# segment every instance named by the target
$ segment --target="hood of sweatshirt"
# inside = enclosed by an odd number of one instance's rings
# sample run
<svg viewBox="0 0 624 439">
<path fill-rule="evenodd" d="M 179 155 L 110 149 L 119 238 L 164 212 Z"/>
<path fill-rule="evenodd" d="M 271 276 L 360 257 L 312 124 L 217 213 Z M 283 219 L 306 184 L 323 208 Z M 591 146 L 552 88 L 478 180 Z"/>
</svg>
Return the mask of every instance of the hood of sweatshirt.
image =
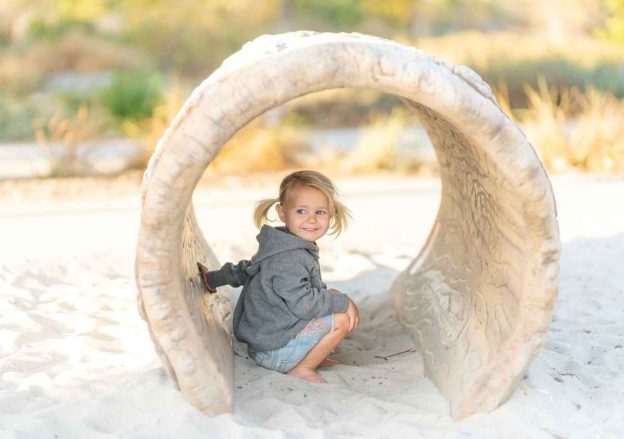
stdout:
<svg viewBox="0 0 624 439">
<path fill-rule="evenodd" d="M 279 253 L 296 249 L 305 249 L 317 260 L 319 259 L 318 246 L 295 235 L 286 228 L 282 226 L 274 227 L 267 225 L 263 225 L 259 233 L 256 238 L 259 244 L 258 252 L 251 258 L 251 264 L 259 267 L 259 263 L 263 260 Z"/>
</svg>

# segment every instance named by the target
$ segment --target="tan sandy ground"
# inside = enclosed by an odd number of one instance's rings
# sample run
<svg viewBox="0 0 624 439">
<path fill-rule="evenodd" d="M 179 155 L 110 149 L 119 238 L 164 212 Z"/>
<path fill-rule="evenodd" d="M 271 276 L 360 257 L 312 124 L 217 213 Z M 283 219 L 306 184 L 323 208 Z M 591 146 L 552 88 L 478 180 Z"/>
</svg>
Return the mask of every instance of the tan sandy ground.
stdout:
<svg viewBox="0 0 624 439">
<path fill-rule="evenodd" d="M 145 326 L 136 311 L 133 263 L 139 217 L 139 172 L 114 179 L 78 179 L 0 183 L 0 437 L 88 438 L 106 437 L 441 437 L 620 437 L 624 427 L 624 190 L 624 179 L 589 176 L 554 177 L 563 246 L 559 300 L 547 344 L 510 400 L 493 413 L 477 415 L 456 424 L 449 416 L 447 405 L 430 381 L 422 377 L 422 361 L 417 351 L 384 358 L 413 346 L 400 328 L 385 294 L 395 276 L 418 252 L 434 219 L 439 198 L 439 180 L 380 175 L 336 179 L 355 218 L 352 227 L 337 240 L 327 236 L 320 241 L 323 272 L 327 283 L 350 294 L 361 308 L 362 324 L 338 349 L 335 357 L 344 364 L 320 371 L 329 384 L 314 385 L 259 368 L 246 358 L 244 345 L 235 344 L 235 414 L 206 417 L 185 402 L 166 377 L 156 357 Z M 281 175 L 201 182 L 194 199 L 202 228 L 219 231 L 207 237 L 222 262 L 250 257 L 256 246 L 251 214 L 255 200 L 275 195 Z"/>
</svg>

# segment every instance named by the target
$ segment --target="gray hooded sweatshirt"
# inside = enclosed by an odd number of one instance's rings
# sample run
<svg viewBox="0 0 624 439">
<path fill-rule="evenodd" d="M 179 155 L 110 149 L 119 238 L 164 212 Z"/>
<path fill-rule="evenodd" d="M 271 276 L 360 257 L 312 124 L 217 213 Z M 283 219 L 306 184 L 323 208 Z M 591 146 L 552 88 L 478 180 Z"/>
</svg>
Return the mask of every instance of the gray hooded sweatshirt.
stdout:
<svg viewBox="0 0 624 439">
<path fill-rule="evenodd" d="M 249 355 L 253 360 L 256 352 L 272 350 L 283 347 L 312 319 L 338 312 L 347 312 L 349 297 L 343 293 L 331 293 L 322 281 L 319 263 L 319 254 L 317 245 L 300 238 L 284 227 L 272 227 L 264 224 L 257 236 L 259 247 L 257 252 L 250 261 L 242 260 L 236 264 L 226 263 L 221 269 L 208 272 L 208 283 L 215 288 L 225 285 L 236 287 L 243 286 L 233 317 L 233 330 L 237 340 L 248 344 Z"/>
</svg>

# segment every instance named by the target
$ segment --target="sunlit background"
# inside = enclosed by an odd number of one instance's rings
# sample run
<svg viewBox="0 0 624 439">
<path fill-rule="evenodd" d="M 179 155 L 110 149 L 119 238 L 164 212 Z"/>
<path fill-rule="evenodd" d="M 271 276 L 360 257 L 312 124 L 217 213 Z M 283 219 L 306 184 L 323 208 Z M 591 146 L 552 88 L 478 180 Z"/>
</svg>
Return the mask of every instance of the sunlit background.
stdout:
<svg viewBox="0 0 624 439">
<path fill-rule="evenodd" d="M 621 437 L 624 429 L 624 270 L 624 4 L 621 0 L 0 0 L 0 438 L 137 437 L 229 438 L 236 437 Z M 256 201 L 278 195 L 279 181 L 293 169 L 314 168 L 333 178 L 354 219 L 338 240 L 326 236 L 320 241 L 322 275 L 329 286 L 348 293 L 361 310 L 361 326 L 337 348 L 335 358 L 344 364 L 322 371 L 331 387 L 317 387 L 259 368 L 246 356 L 242 343 L 234 343 L 234 413 L 206 417 L 185 401 L 163 369 L 144 321 L 138 313 L 134 266 L 141 214 L 141 178 L 155 145 L 194 89 L 245 43 L 259 36 L 298 30 L 354 32 L 377 35 L 425 50 L 449 62 L 468 65 L 490 84 L 501 106 L 528 136 L 548 170 L 556 200 L 561 243 L 559 295 L 545 343 L 507 403 L 491 413 L 453 422 L 446 401 L 424 373 L 422 357 L 400 324 L 388 295 L 392 283 L 420 252 L 436 219 L 442 186 L 431 142 L 414 114 L 397 97 L 367 89 L 336 89 L 304 96 L 259 116 L 227 143 L 193 190 L 193 207 L 207 243 L 221 263 L 250 258 L 258 248 L 252 214 Z M 451 308 L 447 292 L 440 293 L 440 306 Z M 186 331 L 172 328 L 170 341 Z M 228 289 L 233 306 L 238 292 Z"/>
<path fill-rule="evenodd" d="M 192 90 L 243 44 L 261 34 L 301 30 L 362 32 L 382 36 L 429 51 L 447 61 L 469 65 L 492 86 L 502 107 L 524 128 L 550 173 L 571 172 L 622 173 L 624 163 L 624 0 L 502 0 L 208 0 L 58 0 L 3 0 L 0 11 L 0 178 L 112 175 L 144 169 L 155 144 Z M 382 170 L 435 176 L 436 165 L 429 141 L 414 116 L 395 97 L 366 90 L 343 89 L 308 95 L 260 117 L 234 137 L 206 172 L 231 174 L 312 166 L 347 174 Z M 240 160 L 242 154 L 254 160 Z"/>
</svg>

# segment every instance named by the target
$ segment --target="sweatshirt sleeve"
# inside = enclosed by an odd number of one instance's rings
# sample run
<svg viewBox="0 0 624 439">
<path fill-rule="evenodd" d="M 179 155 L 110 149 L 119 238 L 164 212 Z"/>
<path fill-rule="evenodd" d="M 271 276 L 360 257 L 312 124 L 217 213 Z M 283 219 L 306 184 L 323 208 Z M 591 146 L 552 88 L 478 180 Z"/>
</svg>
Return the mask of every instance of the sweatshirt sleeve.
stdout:
<svg viewBox="0 0 624 439">
<path fill-rule="evenodd" d="M 312 287 L 310 279 L 310 275 L 304 265 L 300 264 L 291 264 L 287 269 L 275 270 L 272 274 L 272 282 L 275 293 L 283 299 L 291 312 L 300 319 L 310 319 L 338 312 L 346 312 L 348 308 L 348 303 L 349 297 L 344 293 L 332 293 L 325 288 L 321 289 Z"/>
<path fill-rule="evenodd" d="M 221 269 L 207 272 L 208 284 L 215 289 L 224 285 L 229 285 L 233 287 L 237 287 L 245 285 L 250 276 L 246 271 L 246 268 L 250 265 L 250 261 L 246 260 L 242 260 L 236 264 L 230 262 L 223 265 Z"/>
</svg>

